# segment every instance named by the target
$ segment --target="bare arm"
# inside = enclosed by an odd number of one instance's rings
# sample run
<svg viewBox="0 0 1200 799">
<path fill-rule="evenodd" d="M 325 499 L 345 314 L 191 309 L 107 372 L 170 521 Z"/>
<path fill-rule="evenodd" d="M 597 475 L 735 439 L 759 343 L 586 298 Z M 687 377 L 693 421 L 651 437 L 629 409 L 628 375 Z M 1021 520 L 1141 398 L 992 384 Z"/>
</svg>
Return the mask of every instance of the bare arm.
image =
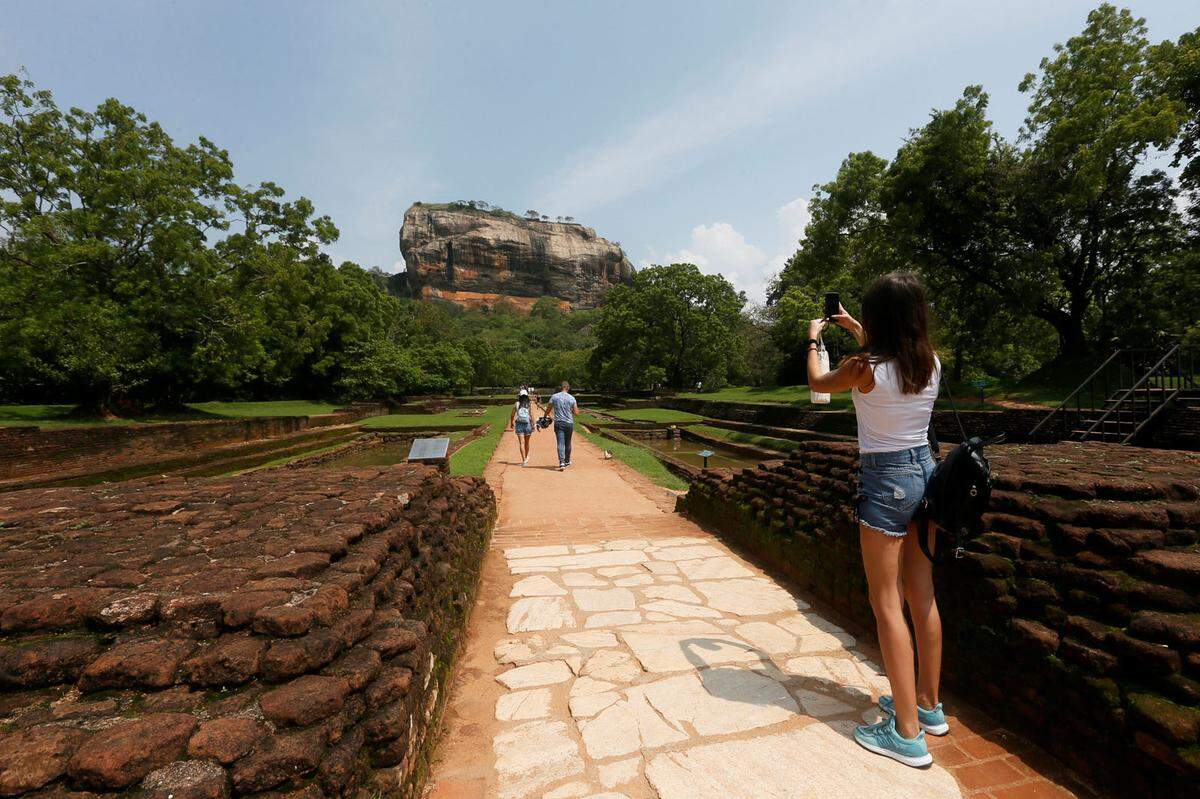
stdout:
<svg viewBox="0 0 1200 799">
<path fill-rule="evenodd" d="M 807 346 L 807 361 L 808 383 L 810 390 L 823 393 L 839 393 L 855 388 L 864 388 L 870 381 L 870 370 L 862 359 L 846 360 L 837 369 L 830 371 L 822 371 L 817 346 L 810 342 Z M 817 338 L 825 324 L 825 320 L 817 319 L 810 322 L 809 339 Z"/>
</svg>

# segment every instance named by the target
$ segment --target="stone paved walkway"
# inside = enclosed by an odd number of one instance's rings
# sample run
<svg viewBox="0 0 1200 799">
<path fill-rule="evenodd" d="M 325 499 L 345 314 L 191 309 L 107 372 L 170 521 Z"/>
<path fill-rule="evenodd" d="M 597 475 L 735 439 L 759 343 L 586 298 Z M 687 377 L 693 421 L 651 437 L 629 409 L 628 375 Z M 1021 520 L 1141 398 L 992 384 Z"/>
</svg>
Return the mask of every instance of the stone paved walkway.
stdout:
<svg viewBox="0 0 1200 799">
<path fill-rule="evenodd" d="M 571 799 L 683 799 L 741 797 L 792 799 L 851 796 L 1004 799 L 1074 796 L 1056 763 L 975 711 L 953 715 L 951 736 L 933 740 L 935 766 L 918 771 L 865 752 L 849 737 L 855 724 L 878 719 L 875 700 L 889 688 L 872 647 L 722 545 L 715 537 L 669 510 L 672 498 L 577 436 L 575 466 L 561 474 L 553 469 L 553 438 L 536 438 L 532 468 L 518 467 L 511 435 L 502 442 L 487 476 L 500 495 L 500 517 L 463 659 L 456 673 L 446 732 L 427 795 L 435 799 Z"/>
</svg>

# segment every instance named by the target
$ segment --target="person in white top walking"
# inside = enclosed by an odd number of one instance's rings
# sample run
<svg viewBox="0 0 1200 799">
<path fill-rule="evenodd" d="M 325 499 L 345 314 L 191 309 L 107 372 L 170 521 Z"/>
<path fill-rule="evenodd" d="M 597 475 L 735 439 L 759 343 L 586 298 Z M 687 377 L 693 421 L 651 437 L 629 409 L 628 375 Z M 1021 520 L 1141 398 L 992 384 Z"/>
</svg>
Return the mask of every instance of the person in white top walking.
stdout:
<svg viewBox="0 0 1200 799">
<path fill-rule="evenodd" d="M 914 275 L 893 272 L 874 281 L 863 296 L 861 325 L 841 308 L 836 316 L 810 322 L 807 360 L 810 391 L 835 393 L 851 390 L 857 418 L 860 459 L 859 488 L 856 511 L 861 549 L 885 667 L 893 694 L 879 698 L 884 717 L 878 724 L 857 727 L 854 738 L 866 749 L 916 767 L 932 763 L 924 734 L 945 735 L 949 730 L 939 698 L 942 634 L 930 563 L 919 547 L 917 527 L 913 520 L 934 467 L 928 436 L 932 409 L 937 396 L 941 367 L 928 333 L 928 305 L 924 287 Z M 824 371 L 819 364 L 817 338 L 828 320 L 851 332 L 863 348 L 832 371 Z M 902 611 L 908 602 L 919 653 L 919 675 L 915 674 L 913 643 Z"/>
</svg>

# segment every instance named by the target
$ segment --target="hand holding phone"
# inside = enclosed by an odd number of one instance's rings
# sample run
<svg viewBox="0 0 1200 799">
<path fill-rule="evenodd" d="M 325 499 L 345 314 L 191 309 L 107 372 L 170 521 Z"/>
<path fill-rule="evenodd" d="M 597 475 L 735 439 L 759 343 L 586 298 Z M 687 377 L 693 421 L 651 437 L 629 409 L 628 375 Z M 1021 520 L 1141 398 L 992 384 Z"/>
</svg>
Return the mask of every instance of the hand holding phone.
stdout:
<svg viewBox="0 0 1200 799">
<path fill-rule="evenodd" d="M 841 304 L 840 303 L 840 292 L 826 292 L 824 296 L 824 300 L 823 315 L 826 320 L 840 313 Z"/>
</svg>

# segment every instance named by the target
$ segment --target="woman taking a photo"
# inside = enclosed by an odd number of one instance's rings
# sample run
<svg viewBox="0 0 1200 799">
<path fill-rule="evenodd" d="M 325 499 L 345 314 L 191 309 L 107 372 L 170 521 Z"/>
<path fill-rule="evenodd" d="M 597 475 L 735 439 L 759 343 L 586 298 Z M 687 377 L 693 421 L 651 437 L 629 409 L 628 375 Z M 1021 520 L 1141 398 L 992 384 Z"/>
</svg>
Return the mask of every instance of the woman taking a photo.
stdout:
<svg viewBox="0 0 1200 799">
<path fill-rule="evenodd" d="M 941 623 L 934 595 L 932 565 L 919 548 L 917 525 L 912 521 L 934 467 L 927 436 L 931 413 L 937 395 L 941 367 L 928 336 L 928 306 L 923 285 L 911 274 L 893 273 L 873 281 L 863 298 L 861 324 L 840 308 L 837 316 L 810 322 L 807 360 L 810 391 L 834 393 L 851 390 L 857 419 L 860 460 L 859 489 L 856 508 L 862 554 L 885 667 L 894 695 L 879 698 L 884 720 L 855 729 L 855 739 L 867 749 L 914 767 L 932 763 L 924 734 L 945 735 L 949 729 L 938 697 L 942 646 Z M 816 340 L 828 320 L 851 332 L 863 348 L 833 371 L 822 374 Z M 920 674 L 915 677 L 913 644 L 902 610 L 907 601 L 916 635 Z"/>
</svg>

